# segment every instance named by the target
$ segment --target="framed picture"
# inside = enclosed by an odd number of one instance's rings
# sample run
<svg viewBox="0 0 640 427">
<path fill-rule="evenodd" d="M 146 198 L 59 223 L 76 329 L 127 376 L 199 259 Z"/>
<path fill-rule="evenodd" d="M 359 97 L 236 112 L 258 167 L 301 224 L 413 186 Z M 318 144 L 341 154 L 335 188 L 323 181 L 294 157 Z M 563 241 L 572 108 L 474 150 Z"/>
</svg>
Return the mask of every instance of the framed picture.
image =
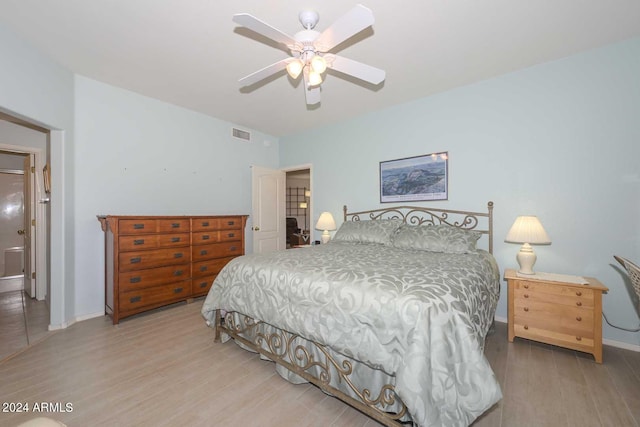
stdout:
<svg viewBox="0 0 640 427">
<path fill-rule="evenodd" d="M 380 199 L 381 203 L 413 201 L 448 200 L 448 152 L 439 152 L 420 156 L 380 162 Z"/>
<path fill-rule="evenodd" d="M 43 169 L 43 173 L 44 189 L 46 193 L 50 193 L 51 191 L 51 177 L 50 173 L 49 166 L 50 165 L 46 164 Z"/>
</svg>

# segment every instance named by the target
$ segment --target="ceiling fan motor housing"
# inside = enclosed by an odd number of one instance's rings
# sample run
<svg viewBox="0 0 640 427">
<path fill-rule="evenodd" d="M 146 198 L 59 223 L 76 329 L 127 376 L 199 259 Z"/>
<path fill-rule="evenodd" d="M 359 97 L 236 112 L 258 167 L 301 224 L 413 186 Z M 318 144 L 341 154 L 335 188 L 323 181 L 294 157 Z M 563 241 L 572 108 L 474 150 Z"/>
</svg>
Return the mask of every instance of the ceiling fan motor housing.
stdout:
<svg viewBox="0 0 640 427">
<path fill-rule="evenodd" d="M 319 19 L 319 14 L 315 11 L 303 11 L 299 13 L 299 19 L 304 28 L 308 30 L 313 29 L 316 25 Z"/>
</svg>

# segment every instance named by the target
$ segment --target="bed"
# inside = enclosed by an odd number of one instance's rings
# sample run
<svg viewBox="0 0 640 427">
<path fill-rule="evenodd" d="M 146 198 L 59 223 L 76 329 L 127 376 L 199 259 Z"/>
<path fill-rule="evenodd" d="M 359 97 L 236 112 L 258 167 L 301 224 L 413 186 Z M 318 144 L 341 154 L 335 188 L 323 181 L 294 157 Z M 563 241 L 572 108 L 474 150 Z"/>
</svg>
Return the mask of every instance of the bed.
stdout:
<svg viewBox="0 0 640 427">
<path fill-rule="evenodd" d="M 215 329 L 215 339 L 225 341 L 232 339 L 241 346 L 275 362 L 279 375 L 294 383 L 310 382 L 387 426 L 411 424 L 422 426 L 466 426 L 502 398 L 499 385 L 483 352 L 485 338 L 492 325 L 499 293 L 500 279 L 498 267 L 493 256 L 493 203 L 489 201 L 486 212 L 461 211 L 408 206 L 353 212 L 344 207 L 344 221 L 330 243 L 307 248 L 248 255 L 234 259 L 219 273 L 203 305 L 202 313 L 209 325 Z"/>
</svg>

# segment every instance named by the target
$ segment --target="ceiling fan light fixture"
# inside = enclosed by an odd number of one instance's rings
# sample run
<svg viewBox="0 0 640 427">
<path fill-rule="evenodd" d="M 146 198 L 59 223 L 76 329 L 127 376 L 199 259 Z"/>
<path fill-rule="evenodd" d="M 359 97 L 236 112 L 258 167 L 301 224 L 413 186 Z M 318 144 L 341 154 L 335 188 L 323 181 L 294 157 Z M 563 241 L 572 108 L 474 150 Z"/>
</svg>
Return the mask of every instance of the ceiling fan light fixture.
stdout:
<svg viewBox="0 0 640 427">
<path fill-rule="evenodd" d="M 321 84 L 322 82 L 322 78 L 321 74 L 314 71 L 315 70 L 310 70 L 308 76 L 308 85 L 311 86 L 316 86 Z"/>
<path fill-rule="evenodd" d="M 327 67 L 325 59 L 321 56 L 317 55 L 315 55 L 312 59 L 310 64 L 313 71 L 319 74 L 321 74 L 325 71 Z"/>
<path fill-rule="evenodd" d="M 287 64 L 286 69 L 288 73 L 293 79 L 297 79 L 301 72 L 302 72 L 304 65 L 302 61 L 298 59 L 292 61 Z"/>
</svg>

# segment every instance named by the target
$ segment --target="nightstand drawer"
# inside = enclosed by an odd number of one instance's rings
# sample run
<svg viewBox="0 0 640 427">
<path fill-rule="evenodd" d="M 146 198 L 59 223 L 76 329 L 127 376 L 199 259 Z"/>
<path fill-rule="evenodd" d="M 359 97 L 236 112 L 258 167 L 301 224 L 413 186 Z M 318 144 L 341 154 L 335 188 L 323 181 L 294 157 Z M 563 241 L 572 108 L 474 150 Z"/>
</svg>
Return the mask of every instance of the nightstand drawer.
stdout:
<svg viewBox="0 0 640 427">
<path fill-rule="evenodd" d="M 573 287 L 569 286 L 561 286 L 545 283 L 526 282 L 522 281 L 516 281 L 514 288 L 514 297 L 516 300 L 521 299 L 525 299 L 550 302 L 556 304 L 581 307 L 594 307 L 594 295 L 593 290 Z"/>
<path fill-rule="evenodd" d="M 514 328 L 516 335 L 523 338 L 529 339 L 576 350 L 591 353 L 593 352 L 594 344 L 594 339 L 578 335 L 567 334 L 548 329 L 516 324 Z"/>
</svg>

